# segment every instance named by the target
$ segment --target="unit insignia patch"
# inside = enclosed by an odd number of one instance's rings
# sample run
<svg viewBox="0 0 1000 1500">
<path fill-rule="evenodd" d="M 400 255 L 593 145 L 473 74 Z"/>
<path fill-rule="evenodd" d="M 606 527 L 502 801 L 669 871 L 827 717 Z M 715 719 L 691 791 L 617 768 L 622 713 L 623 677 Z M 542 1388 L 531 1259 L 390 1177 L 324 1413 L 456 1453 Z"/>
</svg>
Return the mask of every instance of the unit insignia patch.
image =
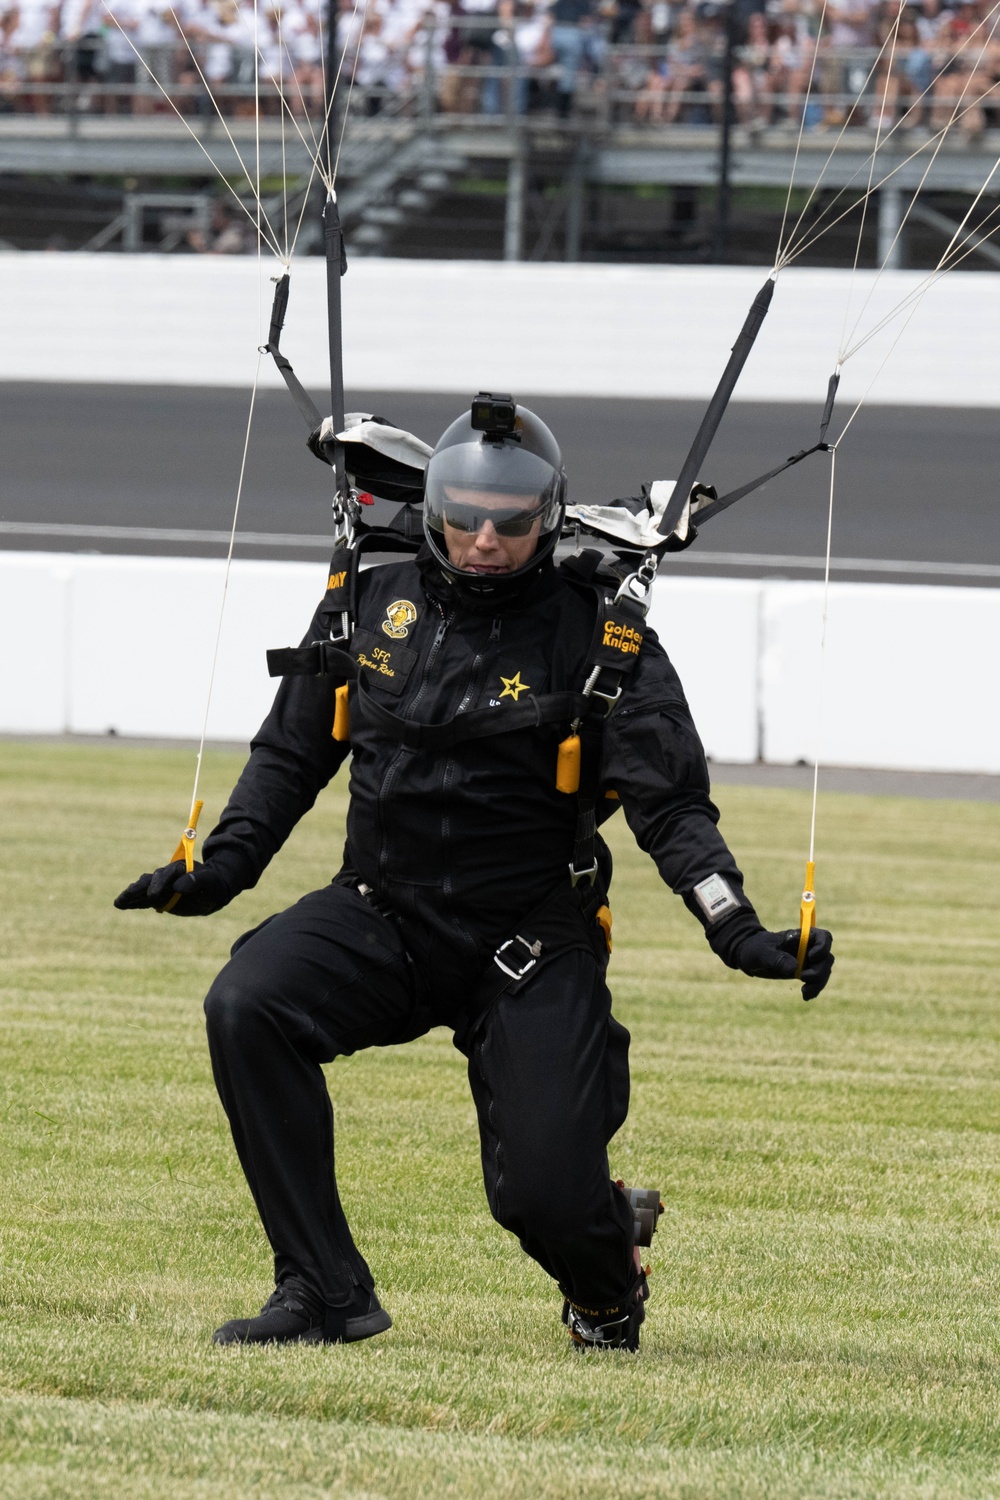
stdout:
<svg viewBox="0 0 1000 1500">
<path fill-rule="evenodd" d="M 382 623 L 382 630 L 393 639 L 404 639 L 408 634 L 409 628 L 417 620 L 417 609 L 411 601 L 404 599 L 394 601 L 387 607 L 386 618 Z"/>
</svg>

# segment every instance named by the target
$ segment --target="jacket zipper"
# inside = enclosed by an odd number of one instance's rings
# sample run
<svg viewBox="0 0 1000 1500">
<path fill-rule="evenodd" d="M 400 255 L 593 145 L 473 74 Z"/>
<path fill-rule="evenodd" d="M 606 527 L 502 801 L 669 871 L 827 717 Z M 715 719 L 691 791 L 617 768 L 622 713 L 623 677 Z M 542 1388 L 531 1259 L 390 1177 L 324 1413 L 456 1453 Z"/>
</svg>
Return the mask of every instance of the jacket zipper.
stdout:
<svg viewBox="0 0 1000 1500">
<path fill-rule="evenodd" d="M 402 747 L 397 753 L 390 765 L 380 787 L 377 800 L 377 815 L 380 833 L 379 868 L 379 887 L 384 889 L 388 868 L 387 826 L 384 809 L 396 777 L 397 770 L 406 751 Z M 444 641 L 451 619 L 451 614 L 446 612 L 437 600 L 432 600 L 435 609 L 441 617 L 425 663 L 420 685 L 409 706 L 404 712 L 404 717 L 412 717 L 429 680 L 431 667 Z"/>
</svg>

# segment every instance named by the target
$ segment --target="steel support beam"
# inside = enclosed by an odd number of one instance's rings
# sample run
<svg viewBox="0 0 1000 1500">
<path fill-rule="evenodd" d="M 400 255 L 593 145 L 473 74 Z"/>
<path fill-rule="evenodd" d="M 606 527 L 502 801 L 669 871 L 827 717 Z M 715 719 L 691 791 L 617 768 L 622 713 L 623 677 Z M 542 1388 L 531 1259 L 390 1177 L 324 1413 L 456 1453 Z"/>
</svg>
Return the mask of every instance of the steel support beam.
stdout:
<svg viewBox="0 0 1000 1500">
<path fill-rule="evenodd" d="M 877 266 L 887 269 L 900 269 L 903 265 L 904 234 L 902 230 L 902 192 L 894 181 L 882 186 L 878 191 L 878 223 Z"/>
</svg>

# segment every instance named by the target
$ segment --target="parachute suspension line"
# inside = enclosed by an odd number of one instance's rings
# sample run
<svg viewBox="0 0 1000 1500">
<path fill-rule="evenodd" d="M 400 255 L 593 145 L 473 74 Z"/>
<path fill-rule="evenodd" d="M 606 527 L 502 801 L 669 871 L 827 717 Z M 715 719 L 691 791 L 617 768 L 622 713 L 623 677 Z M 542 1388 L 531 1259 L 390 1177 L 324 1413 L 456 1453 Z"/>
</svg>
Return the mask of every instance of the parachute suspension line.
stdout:
<svg viewBox="0 0 1000 1500">
<path fill-rule="evenodd" d="M 326 103 L 322 136 L 317 141 L 313 167 L 301 205 L 290 254 L 293 256 L 308 205 L 313 179 L 318 169 L 328 193 L 335 189 L 340 154 L 338 149 L 336 169 L 330 174 L 329 181 L 322 171 L 322 161 L 323 145 L 328 134 L 330 113 L 333 107 L 346 55 L 347 43 L 342 51 L 332 88 L 328 95 L 326 87 L 326 49 L 323 44 L 322 21 L 320 21 L 322 79 Z M 352 29 L 358 14 L 360 0 L 355 0 L 351 18 Z M 356 50 L 351 76 L 351 92 L 353 88 L 358 59 Z M 366 0 L 362 21 L 362 27 L 367 17 L 368 4 Z M 347 110 L 345 108 L 344 123 L 346 129 Z M 310 133 L 316 136 L 310 124 Z M 318 9 L 322 0 L 317 0 Z"/>
<path fill-rule="evenodd" d="M 859 410 L 925 295 L 946 273 L 962 263 L 978 246 L 991 238 L 1000 226 L 1000 219 L 983 235 L 982 228 L 1000 212 L 1000 203 L 991 209 L 978 229 L 969 231 L 960 239 L 968 219 L 982 197 L 1000 166 L 998 158 L 934 268 L 867 332 L 843 353 L 842 360 L 847 361 L 909 308 L 907 316 L 851 417 Z"/>
<path fill-rule="evenodd" d="M 219 120 L 244 173 L 247 181 L 253 191 L 253 180 L 233 137 L 227 122 L 206 78 L 192 45 L 181 24 L 180 20 L 172 6 L 168 6 L 167 12 L 173 19 L 183 39 L 193 65 L 214 107 Z M 281 259 L 280 251 L 278 247 L 278 236 L 268 220 L 268 224 L 277 257 Z M 258 180 L 257 191 L 258 207 L 260 207 L 259 186 Z"/>
<path fill-rule="evenodd" d="M 800 255 L 862 203 L 864 198 L 854 201 L 831 221 L 823 224 L 823 218 L 831 212 L 836 204 L 849 190 L 851 185 L 864 165 L 864 160 L 852 173 L 849 179 L 834 195 L 818 215 L 811 228 L 806 230 L 798 245 L 791 244 L 798 227 L 791 234 L 780 262 L 782 268 Z M 981 104 L 997 87 L 992 82 L 965 109 L 959 108 L 974 74 L 971 69 L 969 77 L 954 107 L 949 121 L 902 160 L 896 163 L 884 177 L 870 186 L 869 192 L 876 191 L 930 146 L 934 147 L 931 163 L 935 160 L 942 144 L 952 126 Z M 993 29 L 1000 23 L 1000 0 L 995 0 L 990 10 L 955 50 L 954 57 L 958 56 L 987 22 L 994 16 Z M 914 101 L 910 109 L 927 97 L 936 83 L 952 64 L 949 60 Z M 889 129 L 874 151 L 882 149 L 902 126 L 904 116 Z M 839 143 L 839 136 L 817 180 L 817 189 Z M 799 224 L 808 206 L 808 202 L 799 218 Z M 991 29 L 986 46 L 994 33 Z M 926 170 L 920 186 L 927 175 Z M 981 60 L 982 51 L 976 65 Z"/>
<path fill-rule="evenodd" d="M 285 264 L 287 268 L 289 257 L 288 202 L 287 179 L 286 120 L 284 85 L 284 42 L 282 30 L 282 9 L 279 5 L 277 9 L 278 68 L 278 93 L 283 105 L 280 115 L 281 154 L 282 170 L 282 217 L 285 251 Z"/>
<path fill-rule="evenodd" d="M 192 809 L 202 806 L 197 800 L 203 758 L 213 694 L 231 572 L 231 567 L 247 463 L 247 459 L 262 357 L 262 353 L 258 351 L 257 360 L 248 413 L 235 504 L 232 518 L 223 579 L 223 584 L 210 669 L 204 714 L 196 760 L 194 783 L 192 794 Z M 196 827 L 196 819 L 192 816 L 192 822 Z"/>
<path fill-rule="evenodd" d="M 892 253 L 899 240 L 942 146 L 948 130 L 954 124 L 972 76 L 971 70 L 960 95 L 953 108 L 950 119 L 942 132 L 921 176 L 920 180 L 901 218 L 891 242 L 871 284 L 848 336 L 846 315 L 840 350 L 840 360 L 846 359 L 849 353 L 855 352 L 871 335 L 866 335 L 865 339 L 848 348 L 849 337 L 854 339 Z M 998 159 L 970 206 L 962 221 L 957 227 L 933 274 L 932 281 L 949 268 L 944 264 L 957 238 L 964 228 L 970 215 L 982 197 L 1000 162 Z M 998 14 L 974 64 L 977 69 L 992 41 L 993 35 L 1000 23 L 1000 14 Z M 904 298 L 896 308 L 879 321 L 877 328 L 885 326 L 905 305 L 908 298 Z M 981 100 L 976 100 L 968 109 L 976 108 Z M 857 249 L 860 250 L 860 235 Z M 869 182 L 869 195 L 872 186 Z"/>
<path fill-rule="evenodd" d="M 254 216 L 229 182 L 186 118 L 180 111 L 137 48 L 105 2 L 104 10 L 130 47 L 138 61 L 203 154 L 238 206 L 251 223 L 255 222 Z M 269 231 L 265 237 L 269 247 L 280 262 L 281 258 L 280 247 Z M 248 182 L 252 186 L 251 175 L 243 168 Z M 234 142 L 233 149 L 243 165 Z"/>
<path fill-rule="evenodd" d="M 828 0 L 823 1 L 810 67 L 806 91 L 803 99 L 801 117 L 781 225 L 779 233 L 778 248 L 772 272 L 776 276 L 782 264 L 785 229 L 789 212 L 796 173 L 812 91 L 817 61 L 827 12 Z"/>
<path fill-rule="evenodd" d="M 876 159 L 881 141 L 883 123 L 885 118 L 888 93 L 892 72 L 898 31 L 904 8 L 899 5 L 891 34 L 892 42 L 886 71 L 882 98 L 879 107 L 875 145 L 869 156 L 868 184 L 862 202 L 861 220 L 858 232 L 847 295 L 845 300 L 844 315 L 838 352 L 838 368 L 842 360 L 843 352 L 848 336 L 848 325 L 869 203 L 871 198 Z M 861 312 L 867 304 L 867 298 Z"/>
<path fill-rule="evenodd" d="M 360 44 L 355 48 L 347 97 L 343 113 L 336 154 L 331 179 L 331 188 L 335 188 L 346 130 L 350 106 L 354 88 L 360 52 Z M 362 35 L 366 23 L 370 0 L 364 0 L 361 27 Z M 346 54 L 346 46 L 341 56 L 340 68 L 337 75 L 338 83 Z M 355 16 L 357 11 L 357 2 L 355 8 Z"/>
<path fill-rule="evenodd" d="M 283 72 L 279 58 L 279 81 L 271 77 L 270 82 L 281 107 L 283 164 L 283 185 L 285 180 L 284 161 L 284 141 L 286 120 L 290 121 L 314 169 L 322 164 L 316 162 L 316 158 L 320 150 L 320 145 L 306 111 L 305 119 L 312 139 L 312 145 L 306 137 L 285 94 L 283 79 Z M 266 62 L 256 41 L 257 31 L 257 12 L 255 7 L 253 29 L 255 60 Z M 236 10 L 246 29 L 250 30 L 239 4 L 239 0 L 234 0 Z M 301 89 L 296 80 L 297 93 L 305 111 L 305 104 Z"/>
<path fill-rule="evenodd" d="M 182 851 L 187 871 L 192 869 L 197 824 L 203 805 L 198 793 L 224 623 L 235 543 L 247 466 L 247 461 L 263 352 L 259 345 L 245 430 L 240 469 L 227 550 L 201 730 L 195 765 L 189 824 L 177 848 Z M 255 69 L 254 73 L 256 170 L 258 331 L 263 325 L 262 285 L 263 271 L 262 257 L 264 238 L 263 227 L 264 213 L 261 195 L 259 63 L 259 52 L 257 48 L 257 11 L 255 6 L 254 19 Z M 169 910 L 179 898 L 175 897 L 163 910 Z"/>
<path fill-rule="evenodd" d="M 849 110 L 843 124 L 840 129 L 800 212 L 783 252 L 780 247 L 774 270 L 779 271 L 787 265 L 794 254 L 799 253 L 789 249 L 802 223 L 804 217 L 816 196 L 822 183 L 825 174 L 847 129 L 852 110 Z M 886 37 L 879 49 L 857 97 L 862 96 L 877 68 L 890 38 Z"/>
<path fill-rule="evenodd" d="M 835 488 L 836 444 L 830 446 L 831 461 L 824 570 L 822 616 L 819 650 L 819 662 L 816 722 L 813 763 L 813 779 L 808 856 L 802 896 L 800 902 L 800 930 L 797 960 L 796 978 L 800 979 L 807 954 L 810 935 L 816 924 L 815 855 L 819 776 L 822 744 L 825 675 L 832 541 L 832 528 Z"/>
</svg>

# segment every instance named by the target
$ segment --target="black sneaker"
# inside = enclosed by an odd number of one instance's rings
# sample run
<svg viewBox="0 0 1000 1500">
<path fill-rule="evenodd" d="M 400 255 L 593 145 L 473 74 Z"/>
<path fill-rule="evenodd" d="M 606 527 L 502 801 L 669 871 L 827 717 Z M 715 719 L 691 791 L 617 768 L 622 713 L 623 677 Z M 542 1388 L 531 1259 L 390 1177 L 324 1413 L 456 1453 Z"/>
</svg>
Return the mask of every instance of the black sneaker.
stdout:
<svg viewBox="0 0 1000 1500">
<path fill-rule="evenodd" d="M 562 1321 L 567 1326 L 574 1348 L 579 1350 L 616 1348 L 635 1353 L 639 1348 L 640 1328 L 645 1318 L 645 1302 L 649 1294 L 645 1272 L 640 1270 L 639 1277 L 622 1303 L 615 1307 L 603 1309 L 584 1308 L 566 1299 L 563 1306 Z"/>
<path fill-rule="evenodd" d="M 374 1291 L 356 1288 L 351 1302 L 344 1307 L 324 1307 L 294 1278 L 290 1278 L 278 1287 L 255 1318 L 231 1320 L 215 1331 L 212 1342 L 219 1345 L 288 1343 L 348 1343 L 362 1340 L 388 1330 L 392 1325 L 391 1317 L 382 1307 Z"/>
</svg>

